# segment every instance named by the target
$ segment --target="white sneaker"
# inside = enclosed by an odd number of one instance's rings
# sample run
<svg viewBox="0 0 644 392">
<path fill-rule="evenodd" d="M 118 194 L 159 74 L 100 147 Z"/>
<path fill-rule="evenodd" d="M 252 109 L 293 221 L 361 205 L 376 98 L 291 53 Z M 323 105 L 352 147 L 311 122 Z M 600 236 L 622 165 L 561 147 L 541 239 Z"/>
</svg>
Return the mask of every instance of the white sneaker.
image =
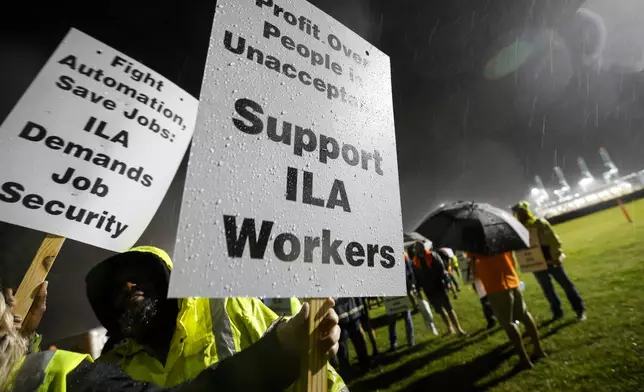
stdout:
<svg viewBox="0 0 644 392">
<path fill-rule="evenodd" d="M 431 326 L 432 333 L 436 336 L 440 335 L 439 334 L 439 333 L 434 323 L 432 323 Z"/>
</svg>

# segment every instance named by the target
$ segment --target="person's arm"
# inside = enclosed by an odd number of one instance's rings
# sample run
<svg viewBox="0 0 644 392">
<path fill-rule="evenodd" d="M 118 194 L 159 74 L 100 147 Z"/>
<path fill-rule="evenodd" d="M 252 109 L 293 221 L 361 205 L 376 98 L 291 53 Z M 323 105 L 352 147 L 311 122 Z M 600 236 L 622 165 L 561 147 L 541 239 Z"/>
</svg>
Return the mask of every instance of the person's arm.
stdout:
<svg viewBox="0 0 644 392">
<path fill-rule="evenodd" d="M 83 362 L 66 377 L 67 391 L 74 392 L 111 392 L 115 391 L 132 392 L 155 392 L 230 391 L 282 391 L 297 380 L 300 370 L 298 357 L 292 355 L 282 348 L 278 340 L 276 329 L 273 329 L 262 338 L 248 348 L 209 367 L 192 380 L 173 387 L 161 387 L 150 383 L 133 380 L 119 365 L 103 362 L 92 363 L 88 361 Z"/>
</svg>

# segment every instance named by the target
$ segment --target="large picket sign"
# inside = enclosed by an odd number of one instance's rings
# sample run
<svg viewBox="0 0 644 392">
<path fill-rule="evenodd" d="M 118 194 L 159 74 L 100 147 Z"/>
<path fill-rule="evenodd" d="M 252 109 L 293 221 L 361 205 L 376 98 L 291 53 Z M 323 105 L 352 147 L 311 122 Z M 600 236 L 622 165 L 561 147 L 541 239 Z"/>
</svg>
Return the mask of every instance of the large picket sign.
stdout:
<svg viewBox="0 0 644 392">
<path fill-rule="evenodd" d="M 220 0 L 217 7 L 202 88 L 198 118 L 182 209 L 175 256 L 176 266 L 171 279 L 170 296 L 195 296 L 222 297 L 235 295 L 320 297 L 329 296 L 406 295 L 402 264 L 402 225 L 393 115 L 389 57 L 321 11 L 303 0 Z"/>
<path fill-rule="evenodd" d="M 124 251 L 136 242 L 154 215 L 174 176 L 192 136 L 198 104 L 197 100 L 160 75 L 134 60 L 73 28 L 64 39 L 0 127 L 0 220 L 73 239 L 115 251 Z"/>
</svg>

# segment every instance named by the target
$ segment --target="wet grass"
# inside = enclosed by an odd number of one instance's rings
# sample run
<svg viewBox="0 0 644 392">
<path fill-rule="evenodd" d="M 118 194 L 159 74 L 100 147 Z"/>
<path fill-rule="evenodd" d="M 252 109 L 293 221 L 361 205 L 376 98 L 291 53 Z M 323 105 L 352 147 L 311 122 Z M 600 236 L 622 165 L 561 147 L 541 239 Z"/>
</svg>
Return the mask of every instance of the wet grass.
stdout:
<svg viewBox="0 0 644 392">
<path fill-rule="evenodd" d="M 470 334 L 468 338 L 434 337 L 424 326 L 420 314 L 413 315 L 417 345 L 410 349 L 403 345 L 397 352 L 383 354 L 375 360 L 377 366 L 362 376 L 350 381 L 350 391 L 464 391 L 477 390 L 512 391 L 643 391 L 644 385 L 644 199 L 627 205 L 635 224 L 627 223 L 619 209 L 615 208 L 559 225 L 555 228 L 562 238 L 567 256 L 565 268 L 586 302 L 588 320 L 580 324 L 577 320 L 561 289 L 557 289 L 564 305 L 565 317 L 553 323 L 548 322 L 551 316 L 547 302 L 532 274 L 521 274 L 526 284 L 525 301 L 538 323 L 549 358 L 538 362 L 532 371 L 515 371 L 516 359 L 503 331 L 497 328 L 487 332 L 478 298 L 470 287 L 464 287 L 458 300 L 453 302 L 463 326 Z M 378 345 L 382 352 L 389 348 L 387 327 L 383 320 L 384 308 L 375 308 L 370 313 L 375 320 Z M 400 345 L 406 342 L 402 319 L 397 325 Z"/>
</svg>

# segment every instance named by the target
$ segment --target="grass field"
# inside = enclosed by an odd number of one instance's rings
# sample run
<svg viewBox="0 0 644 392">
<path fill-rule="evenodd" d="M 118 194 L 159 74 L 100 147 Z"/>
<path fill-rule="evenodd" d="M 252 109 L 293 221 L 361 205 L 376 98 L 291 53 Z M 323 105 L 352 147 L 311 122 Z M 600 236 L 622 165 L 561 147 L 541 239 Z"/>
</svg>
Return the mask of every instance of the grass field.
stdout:
<svg viewBox="0 0 644 392">
<path fill-rule="evenodd" d="M 529 309 L 537 321 L 549 357 L 536 363 L 535 369 L 519 372 L 513 370 L 517 360 L 503 331 L 497 328 L 489 332 L 484 330 L 485 324 L 478 298 L 470 287 L 464 287 L 459 299 L 452 301 L 463 326 L 471 334 L 466 339 L 435 337 L 423 327 L 421 314 L 413 315 L 416 334 L 416 346 L 411 349 L 405 346 L 404 324 L 401 319 L 397 324 L 400 348 L 396 353 L 383 354 L 376 359 L 377 367 L 349 383 L 350 391 L 400 391 L 404 390 L 445 391 L 491 390 L 500 391 L 644 391 L 644 225 L 644 199 L 627 205 L 635 224 L 627 223 L 619 209 L 610 209 L 560 225 L 555 228 L 563 240 L 566 255 L 565 268 L 586 302 L 588 320 L 580 324 L 561 290 L 557 286 L 566 314 L 562 320 L 548 324 L 551 315 L 548 304 L 532 274 L 521 274 L 526 284 L 525 299 Z M 375 320 L 379 350 L 385 351 L 389 348 L 388 335 L 383 308 L 376 308 L 370 313 Z M 437 326 L 444 331 L 443 325 L 437 319 Z"/>
</svg>

